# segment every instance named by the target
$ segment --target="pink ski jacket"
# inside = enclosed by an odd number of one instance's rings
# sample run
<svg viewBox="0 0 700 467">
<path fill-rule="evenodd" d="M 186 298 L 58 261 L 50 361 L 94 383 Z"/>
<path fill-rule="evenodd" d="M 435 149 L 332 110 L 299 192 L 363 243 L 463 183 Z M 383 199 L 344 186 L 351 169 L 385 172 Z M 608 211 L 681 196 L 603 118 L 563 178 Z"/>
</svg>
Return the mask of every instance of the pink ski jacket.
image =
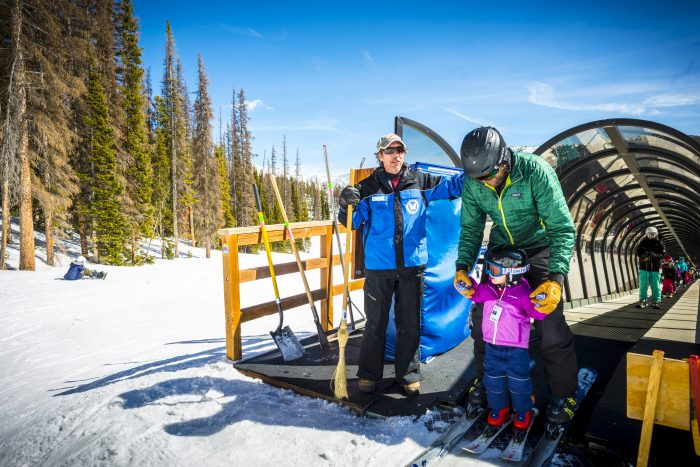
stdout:
<svg viewBox="0 0 700 467">
<path fill-rule="evenodd" d="M 502 294 L 490 281 L 476 285 L 476 293 L 472 297 L 472 302 L 484 304 L 482 327 L 484 341 L 496 345 L 524 348 L 528 348 L 530 332 L 530 319 L 543 320 L 547 315 L 537 311 L 529 296 L 532 290 L 526 280 L 522 279 L 519 283 L 513 286 L 506 287 Z M 500 305 L 499 296 L 501 296 Z"/>
</svg>

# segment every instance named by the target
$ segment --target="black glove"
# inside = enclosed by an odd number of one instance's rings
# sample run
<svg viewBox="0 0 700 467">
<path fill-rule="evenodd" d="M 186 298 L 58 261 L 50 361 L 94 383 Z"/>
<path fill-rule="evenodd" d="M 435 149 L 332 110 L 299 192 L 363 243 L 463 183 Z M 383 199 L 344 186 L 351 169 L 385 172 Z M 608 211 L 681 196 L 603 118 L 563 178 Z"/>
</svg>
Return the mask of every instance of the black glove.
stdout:
<svg viewBox="0 0 700 467">
<path fill-rule="evenodd" d="M 352 205 L 354 206 L 358 204 L 360 200 L 360 193 L 358 189 L 353 186 L 346 186 L 341 192 L 339 196 L 339 206 L 341 210 L 346 210 L 348 205 Z"/>
</svg>

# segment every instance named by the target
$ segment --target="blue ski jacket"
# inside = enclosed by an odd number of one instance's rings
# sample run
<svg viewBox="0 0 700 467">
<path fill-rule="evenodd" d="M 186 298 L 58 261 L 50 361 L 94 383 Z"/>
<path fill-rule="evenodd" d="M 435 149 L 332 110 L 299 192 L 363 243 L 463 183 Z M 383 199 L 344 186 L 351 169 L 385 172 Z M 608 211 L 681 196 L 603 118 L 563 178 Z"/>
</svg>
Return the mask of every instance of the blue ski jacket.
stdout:
<svg viewBox="0 0 700 467">
<path fill-rule="evenodd" d="M 360 191 L 360 201 L 353 212 L 353 229 L 358 229 L 364 225 L 362 240 L 364 248 L 365 266 L 367 276 L 380 275 L 394 271 L 425 266 L 428 258 L 426 243 L 426 231 L 425 227 L 427 206 L 433 200 L 457 198 L 461 196 L 464 175 L 462 173 L 447 177 L 438 176 L 413 170 L 406 166 L 395 190 L 383 167 L 379 167 L 366 179 L 354 186 Z M 347 212 L 341 209 L 338 215 L 339 221 L 346 224 Z"/>
<path fill-rule="evenodd" d="M 84 266 L 72 263 L 64 276 L 64 280 L 77 280 L 82 278 L 82 273 Z"/>
</svg>

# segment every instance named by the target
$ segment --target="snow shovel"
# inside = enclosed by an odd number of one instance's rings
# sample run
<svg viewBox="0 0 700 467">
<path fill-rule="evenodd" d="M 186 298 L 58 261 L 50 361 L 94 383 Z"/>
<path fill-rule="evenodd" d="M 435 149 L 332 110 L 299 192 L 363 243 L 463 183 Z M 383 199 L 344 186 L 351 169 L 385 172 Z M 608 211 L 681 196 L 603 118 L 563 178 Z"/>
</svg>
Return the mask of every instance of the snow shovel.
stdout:
<svg viewBox="0 0 700 467">
<path fill-rule="evenodd" d="M 304 349 L 291 329 L 287 326 L 283 327 L 283 312 L 274 269 L 269 242 L 266 230 L 263 212 L 257 185 L 254 182 L 253 187 L 255 200 L 258 211 L 258 217 L 268 261 L 269 268 L 274 290 L 276 302 L 280 320 L 277 329 L 270 333 L 279 349 L 285 362 L 296 360 L 304 355 Z"/>
<path fill-rule="evenodd" d="M 327 349 L 329 345 L 327 337 L 319 320 L 318 312 L 317 311 L 300 257 L 292 230 L 289 223 L 284 205 L 283 200 L 277 186 L 274 173 L 270 173 L 269 178 L 281 211 L 288 236 L 289 243 L 295 257 L 298 268 L 302 278 L 309 304 L 311 308 L 313 319 L 318 333 L 320 348 Z"/>
</svg>

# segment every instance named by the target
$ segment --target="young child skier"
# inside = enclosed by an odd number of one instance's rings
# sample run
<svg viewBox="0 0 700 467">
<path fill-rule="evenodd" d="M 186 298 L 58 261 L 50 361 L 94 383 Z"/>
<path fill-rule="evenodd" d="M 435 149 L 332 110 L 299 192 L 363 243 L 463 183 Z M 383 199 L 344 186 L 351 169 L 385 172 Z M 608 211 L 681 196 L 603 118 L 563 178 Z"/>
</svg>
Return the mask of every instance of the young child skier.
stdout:
<svg viewBox="0 0 700 467">
<path fill-rule="evenodd" d="M 530 330 L 530 317 L 542 321 L 547 315 L 538 311 L 528 295 L 533 291 L 524 277 L 529 268 L 526 254 L 523 250 L 509 246 L 499 246 L 487 251 L 485 258 L 485 270 L 489 276 L 489 280 L 480 284 L 474 284 L 475 292 L 471 301 L 484 304 L 482 328 L 485 343 L 484 374 L 484 385 L 486 389 L 489 412 L 487 423 L 497 428 L 510 419 L 510 401 L 515 412 L 514 427 L 519 430 L 527 430 L 533 418 L 533 387 L 530 377 L 530 361 L 528 353 Z"/>
<path fill-rule="evenodd" d="M 666 298 L 672 297 L 675 292 L 675 287 L 674 282 L 676 278 L 676 269 L 673 262 L 673 257 L 667 255 L 663 257 L 661 264 L 662 278 L 662 296 Z"/>
<path fill-rule="evenodd" d="M 64 276 L 64 280 L 76 280 L 81 279 L 84 277 L 88 277 L 94 279 L 106 279 L 107 272 L 100 271 L 96 271 L 89 269 L 84 266 L 86 259 L 85 257 L 81 255 L 73 261 L 72 261 L 68 270 Z"/>
</svg>

